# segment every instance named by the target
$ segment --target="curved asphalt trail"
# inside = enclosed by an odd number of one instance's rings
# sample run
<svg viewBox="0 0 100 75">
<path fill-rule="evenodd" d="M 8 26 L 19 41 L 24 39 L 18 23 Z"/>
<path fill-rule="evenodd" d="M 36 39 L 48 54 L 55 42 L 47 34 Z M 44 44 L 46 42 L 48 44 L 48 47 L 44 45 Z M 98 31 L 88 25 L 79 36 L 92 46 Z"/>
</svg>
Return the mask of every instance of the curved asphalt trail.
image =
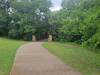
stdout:
<svg viewBox="0 0 100 75">
<path fill-rule="evenodd" d="M 48 50 L 42 47 L 42 43 L 44 42 L 33 42 L 31 43 L 25 44 L 18 49 L 15 59 L 10 75 L 81 75 L 81 73 L 73 69 L 67 65 L 65 65 L 62 61 L 52 54 L 48 52 Z"/>
</svg>

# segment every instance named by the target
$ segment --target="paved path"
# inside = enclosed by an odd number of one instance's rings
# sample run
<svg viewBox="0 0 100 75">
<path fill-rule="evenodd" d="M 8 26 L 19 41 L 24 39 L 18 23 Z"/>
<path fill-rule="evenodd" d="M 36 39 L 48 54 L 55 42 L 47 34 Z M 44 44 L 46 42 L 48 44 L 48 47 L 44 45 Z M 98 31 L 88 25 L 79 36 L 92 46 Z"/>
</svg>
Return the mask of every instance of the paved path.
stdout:
<svg viewBox="0 0 100 75">
<path fill-rule="evenodd" d="M 18 49 L 15 60 L 12 70 L 10 75 L 81 75 L 79 72 L 74 70 L 70 67 L 66 65 L 59 59 L 55 56 L 48 52 L 48 50 L 42 47 L 42 42 L 35 42 L 33 43 L 29 43 L 22 46 Z"/>
</svg>

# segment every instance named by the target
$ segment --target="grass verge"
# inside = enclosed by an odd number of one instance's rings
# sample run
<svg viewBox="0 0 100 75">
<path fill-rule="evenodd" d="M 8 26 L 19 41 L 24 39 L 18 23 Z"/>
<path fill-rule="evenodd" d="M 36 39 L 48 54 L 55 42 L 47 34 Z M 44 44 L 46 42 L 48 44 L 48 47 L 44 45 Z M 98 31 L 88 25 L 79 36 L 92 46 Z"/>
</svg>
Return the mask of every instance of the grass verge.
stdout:
<svg viewBox="0 0 100 75">
<path fill-rule="evenodd" d="M 57 56 L 68 65 L 72 66 L 73 68 L 79 71 L 84 75 L 100 75 L 100 54 L 84 48 L 76 44 L 69 43 L 65 43 L 51 42 L 46 42 L 42 45 L 46 48 L 52 53 Z"/>
<path fill-rule="evenodd" d="M 12 40 L 4 38 L 0 38 L 0 75 L 9 75 L 13 62 L 17 48 L 23 44 L 25 42 L 22 41 Z"/>
</svg>

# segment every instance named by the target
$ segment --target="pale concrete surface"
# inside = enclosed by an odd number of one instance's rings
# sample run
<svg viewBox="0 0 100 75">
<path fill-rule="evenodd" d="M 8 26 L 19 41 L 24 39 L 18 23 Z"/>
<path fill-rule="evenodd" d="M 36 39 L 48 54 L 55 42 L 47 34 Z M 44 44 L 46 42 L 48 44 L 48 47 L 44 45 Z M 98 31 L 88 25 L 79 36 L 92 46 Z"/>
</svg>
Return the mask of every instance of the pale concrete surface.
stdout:
<svg viewBox="0 0 100 75">
<path fill-rule="evenodd" d="M 57 57 L 48 52 L 48 50 L 42 47 L 42 42 L 32 42 L 34 43 L 29 43 L 22 46 L 18 49 L 14 63 L 12 68 L 11 73 L 10 75 L 81 75 L 80 72 L 77 71 L 72 69 L 72 68 L 66 65 Z"/>
</svg>

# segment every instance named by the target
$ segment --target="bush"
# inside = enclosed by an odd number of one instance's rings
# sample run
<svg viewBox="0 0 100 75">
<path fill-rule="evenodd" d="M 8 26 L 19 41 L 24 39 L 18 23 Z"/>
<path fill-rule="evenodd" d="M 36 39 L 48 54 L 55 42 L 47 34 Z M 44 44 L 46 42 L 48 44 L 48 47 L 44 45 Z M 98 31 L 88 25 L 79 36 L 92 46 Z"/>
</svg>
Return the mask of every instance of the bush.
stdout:
<svg viewBox="0 0 100 75">
<path fill-rule="evenodd" d="M 9 29 L 8 35 L 9 37 L 15 39 L 19 39 L 20 38 L 20 34 L 18 30 L 12 29 L 10 31 Z"/>
<path fill-rule="evenodd" d="M 24 36 L 24 40 L 29 41 L 33 40 L 32 39 L 32 33 L 30 32 L 26 33 Z"/>
<path fill-rule="evenodd" d="M 82 44 L 86 45 L 89 45 L 91 48 L 100 49 L 100 33 L 99 32 L 97 33 L 91 38 L 87 41 Z"/>
</svg>

